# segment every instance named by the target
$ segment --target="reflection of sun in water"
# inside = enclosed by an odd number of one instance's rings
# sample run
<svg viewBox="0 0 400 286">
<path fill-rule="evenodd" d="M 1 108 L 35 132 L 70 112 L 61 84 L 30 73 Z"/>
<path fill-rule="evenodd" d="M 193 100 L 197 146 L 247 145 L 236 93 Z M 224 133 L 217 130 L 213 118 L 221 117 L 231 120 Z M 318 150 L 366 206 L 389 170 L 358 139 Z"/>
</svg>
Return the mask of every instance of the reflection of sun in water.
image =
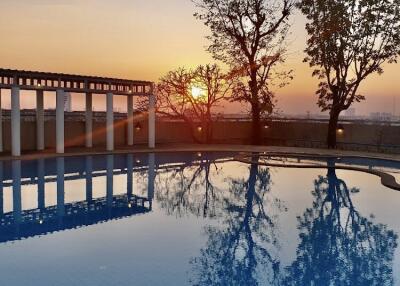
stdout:
<svg viewBox="0 0 400 286">
<path fill-rule="evenodd" d="M 192 97 L 195 99 L 198 99 L 203 96 L 203 90 L 201 88 L 194 86 L 193 86 L 191 90 Z"/>
</svg>

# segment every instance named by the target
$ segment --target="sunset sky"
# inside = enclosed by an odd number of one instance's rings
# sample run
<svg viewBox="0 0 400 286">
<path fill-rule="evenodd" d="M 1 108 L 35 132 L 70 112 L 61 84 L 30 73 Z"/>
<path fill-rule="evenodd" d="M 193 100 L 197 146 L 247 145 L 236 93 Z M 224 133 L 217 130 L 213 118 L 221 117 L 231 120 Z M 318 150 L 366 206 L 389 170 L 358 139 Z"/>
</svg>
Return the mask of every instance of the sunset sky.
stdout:
<svg viewBox="0 0 400 286">
<path fill-rule="evenodd" d="M 195 10 L 194 4 L 189 0 L 25 0 L 0 0 L 0 33 L 1 37 L 0 54 L 0 67 L 7 68 L 104 76 L 155 81 L 168 71 L 181 66 L 191 67 L 212 62 L 211 56 L 205 51 L 207 28 L 193 17 Z M 307 111 L 317 112 L 315 92 L 317 82 L 311 78 L 311 69 L 302 62 L 306 36 L 304 29 L 304 18 L 297 13 L 291 19 L 293 24 L 287 67 L 295 70 L 295 80 L 287 87 L 277 92 L 280 110 L 287 113 L 301 114 Z M 394 112 L 393 103 L 396 97 L 396 113 L 400 114 L 400 64 L 385 66 L 385 75 L 371 77 L 363 85 L 361 91 L 367 97 L 367 101 L 355 106 L 358 114 L 367 114 L 373 111 Z M 28 92 L 23 101 L 23 107 L 34 108 L 34 96 Z M 74 96 L 74 108 L 79 109 L 83 108 L 83 96 Z M 8 107 L 8 92 L 4 91 L 4 106 Z M 102 108 L 104 99 L 96 101 L 98 110 Z M 237 105 L 228 110 L 234 112 L 240 111 Z M 54 103 L 50 96 L 47 100 L 49 106 Z M 120 98 L 117 102 L 123 108 Z"/>
</svg>

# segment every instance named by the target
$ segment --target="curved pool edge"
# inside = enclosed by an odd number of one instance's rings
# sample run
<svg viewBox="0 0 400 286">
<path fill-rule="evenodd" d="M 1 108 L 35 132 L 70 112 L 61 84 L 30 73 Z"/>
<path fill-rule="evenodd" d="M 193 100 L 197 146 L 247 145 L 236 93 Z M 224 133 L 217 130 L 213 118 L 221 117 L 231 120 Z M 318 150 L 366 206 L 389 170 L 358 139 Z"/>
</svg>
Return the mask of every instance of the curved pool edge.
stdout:
<svg viewBox="0 0 400 286">
<path fill-rule="evenodd" d="M 397 183 L 395 177 L 385 172 L 377 170 L 372 170 L 367 168 L 347 166 L 338 165 L 333 167 L 321 165 L 309 164 L 300 164 L 302 165 L 294 164 L 289 164 L 269 163 L 257 162 L 250 159 L 245 153 L 236 157 L 235 160 L 247 164 L 256 164 L 264 166 L 273 167 L 289 168 L 310 169 L 327 169 L 332 168 L 336 169 L 352 171 L 361 172 L 369 174 L 380 177 L 382 185 L 388 188 L 392 189 L 396 191 L 400 191 L 400 184 Z"/>
</svg>

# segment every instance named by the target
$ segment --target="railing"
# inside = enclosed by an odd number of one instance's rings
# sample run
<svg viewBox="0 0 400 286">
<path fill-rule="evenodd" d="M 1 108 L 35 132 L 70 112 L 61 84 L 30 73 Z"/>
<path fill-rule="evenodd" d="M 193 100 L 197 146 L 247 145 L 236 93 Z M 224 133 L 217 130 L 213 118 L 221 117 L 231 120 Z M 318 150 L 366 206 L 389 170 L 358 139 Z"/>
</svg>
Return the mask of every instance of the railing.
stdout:
<svg viewBox="0 0 400 286">
<path fill-rule="evenodd" d="M 338 121 L 342 124 L 356 124 L 373 125 L 377 125 L 400 126 L 400 119 L 396 118 L 390 121 L 388 120 L 376 120 L 368 118 L 359 118 L 355 119 L 343 118 Z M 313 123 L 328 124 L 330 118 L 311 118 L 289 117 L 273 117 L 263 120 L 263 122 L 290 122 L 309 123 Z M 214 121 L 229 122 L 251 122 L 252 120 L 250 116 L 244 116 L 214 116 L 213 119 Z M 183 122 L 182 120 L 170 119 L 164 116 L 159 116 L 158 119 L 162 121 L 177 122 Z"/>
</svg>

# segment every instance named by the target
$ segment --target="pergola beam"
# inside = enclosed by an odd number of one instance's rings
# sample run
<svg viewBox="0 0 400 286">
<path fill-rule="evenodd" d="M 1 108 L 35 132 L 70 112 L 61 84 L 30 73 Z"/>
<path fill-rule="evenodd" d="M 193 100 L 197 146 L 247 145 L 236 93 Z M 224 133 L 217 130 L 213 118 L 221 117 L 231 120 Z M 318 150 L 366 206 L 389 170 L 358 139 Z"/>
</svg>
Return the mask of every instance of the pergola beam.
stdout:
<svg viewBox="0 0 400 286">
<path fill-rule="evenodd" d="M 62 89 L 66 92 L 87 93 L 107 93 L 111 92 L 115 95 L 124 95 L 147 96 L 151 89 L 151 82 L 143 81 L 139 81 L 101 77 L 74 75 L 58 73 L 50 73 L 31 71 L 25 71 L 5 69 L 0 69 L 0 88 L 10 88 L 14 85 L 18 85 L 22 90 L 34 90 L 41 89 L 45 91 L 55 91 L 58 89 Z"/>
</svg>

